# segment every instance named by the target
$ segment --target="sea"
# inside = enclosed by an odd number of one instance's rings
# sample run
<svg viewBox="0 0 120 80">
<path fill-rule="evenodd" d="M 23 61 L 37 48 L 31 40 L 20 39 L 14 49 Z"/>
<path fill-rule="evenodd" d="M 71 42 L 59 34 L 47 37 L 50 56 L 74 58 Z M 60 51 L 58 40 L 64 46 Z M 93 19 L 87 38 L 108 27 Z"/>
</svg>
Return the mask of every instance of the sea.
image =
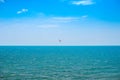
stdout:
<svg viewBox="0 0 120 80">
<path fill-rule="evenodd" d="M 120 46 L 0 46 L 0 80 L 120 80 Z"/>
</svg>

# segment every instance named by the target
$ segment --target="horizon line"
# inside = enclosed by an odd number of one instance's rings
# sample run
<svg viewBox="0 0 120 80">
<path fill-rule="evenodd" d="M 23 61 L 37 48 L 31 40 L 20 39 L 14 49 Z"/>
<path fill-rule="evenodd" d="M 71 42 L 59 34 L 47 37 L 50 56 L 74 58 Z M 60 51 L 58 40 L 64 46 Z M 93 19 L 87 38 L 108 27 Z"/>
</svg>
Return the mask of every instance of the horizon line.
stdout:
<svg viewBox="0 0 120 80">
<path fill-rule="evenodd" d="M 1 46 L 120 46 L 120 45 L 104 45 L 100 44 L 102 45 L 0 45 Z"/>
</svg>

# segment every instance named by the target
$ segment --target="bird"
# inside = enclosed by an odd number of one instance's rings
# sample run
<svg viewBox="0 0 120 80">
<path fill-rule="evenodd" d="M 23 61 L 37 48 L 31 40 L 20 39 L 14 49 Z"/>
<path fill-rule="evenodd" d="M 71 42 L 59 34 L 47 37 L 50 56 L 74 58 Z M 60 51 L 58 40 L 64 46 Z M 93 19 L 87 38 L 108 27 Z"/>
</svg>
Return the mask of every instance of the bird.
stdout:
<svg viewBox="0 0 120 80">
<path fill-rule="evenodd" d="M 61 43 L 63 41 L 59 39 L 59 43 Z"/>
</svg>

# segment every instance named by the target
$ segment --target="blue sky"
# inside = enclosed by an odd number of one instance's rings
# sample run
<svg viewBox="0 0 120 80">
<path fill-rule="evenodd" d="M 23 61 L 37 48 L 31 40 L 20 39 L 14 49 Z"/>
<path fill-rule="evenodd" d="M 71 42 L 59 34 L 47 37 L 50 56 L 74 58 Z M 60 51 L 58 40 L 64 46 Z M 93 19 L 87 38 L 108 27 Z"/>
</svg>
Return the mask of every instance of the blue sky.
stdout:
<svg viewBox="0 0 120 80">
<path fill-rule="evenodd" d="M 120 0 L 0 0 L 0 45 L 120 45 L 120 4 L 119 6 Z M 59 40 L 62 40 L 60 44 Z"/>
</svg>

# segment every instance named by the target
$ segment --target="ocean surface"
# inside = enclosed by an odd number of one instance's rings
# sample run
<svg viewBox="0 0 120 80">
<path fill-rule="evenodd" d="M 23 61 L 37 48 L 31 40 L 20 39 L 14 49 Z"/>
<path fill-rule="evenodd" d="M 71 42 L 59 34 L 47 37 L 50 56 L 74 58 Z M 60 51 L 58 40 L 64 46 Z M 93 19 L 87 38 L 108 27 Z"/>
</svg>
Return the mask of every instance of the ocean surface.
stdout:
<svg viewBox="0 0 120 80">
<path fill-rule="evenodd" d="M 0 80 L 120 80 L 120 46 L 0 46 Z"/>
</svg>

